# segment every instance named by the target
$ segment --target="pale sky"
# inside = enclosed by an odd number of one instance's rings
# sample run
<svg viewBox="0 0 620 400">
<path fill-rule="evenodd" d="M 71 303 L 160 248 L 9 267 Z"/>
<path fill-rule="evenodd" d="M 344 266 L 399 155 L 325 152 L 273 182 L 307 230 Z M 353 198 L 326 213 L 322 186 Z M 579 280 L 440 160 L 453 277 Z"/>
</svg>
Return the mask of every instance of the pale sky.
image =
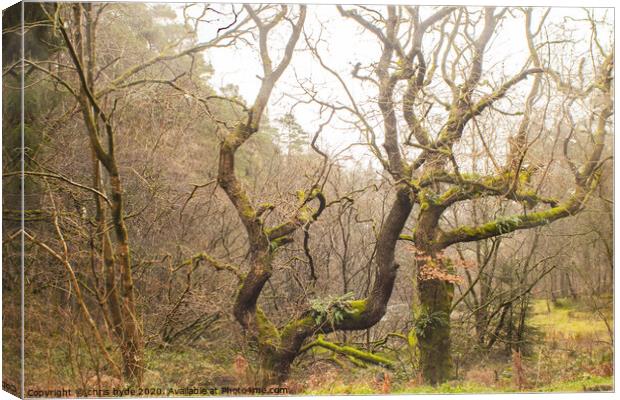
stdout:
<svg viewBox="0 0 620 400">
<path fill-rule="evenodd" d="M 378 60 L 380 53 L 380 46 L 375 36 L 365 31 L 354 21 L 341 17 L 334 5 L 310 5 L 304 29 L 314 42 L 322 29 L 322 42 L 318 47 L 324 62 L 339 73 L 346 81 L 355 99 L 363 104 L 376 98 L 374 85 L 351 78 L 352 67 L 358 62 L 367 65 Z M 268 113 L 272 121 L 289 111 L 295 101 L 291 96 L 303 97 L 298 81 L 314 85 L 320 98 L 350 104 L 335 77 L 321 67 L 306 48 L 303 34 L 298 43 L 291 63 L 277 84 L 271 98 Z M 513 16 L 507 15 L 501 27 L 497 29 L 488 47 L 484 62 L 483 80 L 487 80 L 497 87 L 499 82 L 521 70 L 528 55 L 524 32 L 524 15 L 516 10 Z M 250 103 L 261 85 L 257 75 L 261 75 L 262 69 L 257 49 L 242 44 L 237 47 L 209 49 L 203 53 L 205 59 L 213 65 L 215 72 L 210 84 L 217 89 L 230 84 L 238 85 L 241 95 Z M 351 129 L 351 125 L 334 118 L 329 126 L 325 128 L 318 142 L 321 147 L 332 153 L 360 140 L 359 133 Z M 295 116 L 307 132 L 312 133 L 318 128 L 319 123 L 327 118 L 328 112 L 321 119 L 316 104 L 299 104 L 294 111 Z M 545 26 L 564 23 L 563 17 L 583 18 L 583 9 L 553 7 Z M 279 53 L 284 46 L 287 38 L 281 31 L 275 30 L 270 33 L 270 49 L 274 63 L 279 62 Z M 588 48 L 588 31 L 574 33 L 583 43 L 573 44 L 578 53 Z M 203 23 L 198 33 L 200 41 L 212 38 L 213 29 Z M 356 146 L 349 153 L 357 159 L 370 155 L 364 147 Z M 525 81 L 513 89 L 514 93 L 527 93 L 531 82 Z M 424 43 L 426 50 L 437 40 L 427 33 Z M 532 26 L 536 26 L 544 10 L 536 9 Z M 433 8 L 425 7 L 422 11 L 422 18 L 433 12 Z M 377 110 L 376 105 L 370 104 L 367 110 Z M 606 10 L 597 10 L 597 15 L 602 15 Z M 608 20 L 613 22 L 613 9 Z M 344 113 L 341 117 L 354 119 Z M 381 5 L 372 7 L 381 11 Z M 548 34 L 553 37 L 552 27 Z M 608 42 L 605 36 L 601 41 Z"/>
</svg>

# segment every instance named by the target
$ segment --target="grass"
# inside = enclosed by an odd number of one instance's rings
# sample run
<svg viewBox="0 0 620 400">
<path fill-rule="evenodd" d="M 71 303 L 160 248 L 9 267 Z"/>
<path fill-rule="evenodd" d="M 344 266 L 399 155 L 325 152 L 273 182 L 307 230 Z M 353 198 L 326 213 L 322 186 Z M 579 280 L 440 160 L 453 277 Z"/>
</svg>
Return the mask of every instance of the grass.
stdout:
<svg viewBox="0 0 620 400">
<path fill-rule="evenodd" d="M 581 306 L 567 299 L 561 299 L 555 304 L 549 302 L 549 312 L 546 300 L 539 299 L 533 301 L 532 310 L 532 315 L 529 320 L 530 325 L 539 329 L 549 336 L 563 336 L 567 338 L 576 338 L 586 336 L 590 336 L 602 338 L 608 336 L 606 325 L 603 321 L 591 312 L 580 310 Z"/>
<path fill-rule="evenodd" d="M 218 377 L 230 375 L 232 367 L 231 363 L 216 359 L 215 354 L 203 350 L 180 345 L 164 349 L 158 348 L 146 348 L 147 368 L 145 379 L 147 385 L 162 387 L 180 387 L 203 386 L 210 387 L 215 385 Z M 232 356 L 228 355 L 227 359 L 232 359 Z"/>
<path fill-rule="evenodd" d="M 495 387 L 472 382 L 448 382 L 435 387 L 427 385 L 410 386 L 406 385 L 395 386 L 390 392 L 390 394 L 425 394 L 488 393 L 559 392 L 582 392 L 592 388 L 600 387 L 613 388 L 613 377 L 590 376 L 585 378 L 569 381 L 559 382 L 535 388 L 520 390 L 510 386 L 505 386 Z M 315 388 L 303 392 L 304 395 L 328 395 L 349 394 L 360 395 L 381 393 L 376 388 L 366 383 L 331 383 L 319 388 Z"/>
<path fill-rule="evenodd" d="M 572 381 L 558 382 L 538 388 L 536 391 L 545 392 L 581 392 L 593 387 L 602 386 L 606 386 L 613 388 L 614 381 L 613 380 L 613 376 L 588 376 L 588 377 Z"/>
<path fill-rule="evenodd" d="M 603 343 L 609 339 L 607 327 L 597 314 L 591 312 L 585 302 L 576 302 L 569 299 L 560 299 L 554 304 L 550 303 L 548 309 L 546 300 L 537 299 L 533 301 L 531 313 L 527 324 L 533 327 L 541 334 L 541 341 L 537 341 L 531 355 L 524 358 L 524 366 L 528 375 L 526 381 L 531 385 L 519 390 L 512 382 L 512 366 L 510 361 L 498 366 L 505 376 L 498 381 L 485 382 L 474 378 L 458 381 L 451 381 L 436 387 L 416 384 L 412 382 L 393 382 L 389 394 L 509 393 L 526 392 L 565 392 L 608 391 L 613 389 L 613 376 L 608 376 L 600 366 L 611 363 L 609 348 Z M 338 373 L 319 384 L 310 386 L 302 394 L 317 395 L 355 394 L 360 395 L 381 393 L 380 389 L 371 376 L 366 379 L 357 377 L 350 381 L 343 381 L 344 373 Z M 489 365 L 480 365 L 481 370 L 489 369 Z M 604 312 L 609 316 L 611 324 L 611 310 Z M 539 378 L 537 371 L 541 373 Z"/>
<path fill-rule="evenodd" d="M 504 388 L 495 388 L 473 382 L 448 382 L 435 387 L 426 385 L 399 388 L 392 393 L 397 394 L 444 394 L 467 393 L 492 393 L 509 392 L 511 391 Z"/>
<path fill-rule="evenodd" d="M 603 341 L 608 340 L 607 327 L 596 314 L 587 312 L 587 304 L 561 299 L 548 310 L 546 300 L 534 300 L 528 322 L 540 332 L 529 355 L 524 355 L 523 362 L 526 374 L 526 389 L 518 390 L 513 383 L 512 364 L 509 359 L 498 360 L 492 365 L 485 363 L 476 364 L 463 371 L 467 379 L 451 381 L 436 387 L 421 384 L 412 378 L 416 371 L 408 370 L 392 374 L 392 382 L 385 388 L 375 381 L 376 374 L 384 370 L 377 368 L 359 369 L 349 364 L 345 371 L 336 367 L 314 370 L 297 366 L 291 393 L 309 395 L 325 395 L 352 394 L 363 395 L 384 393 L 403 394 L 554 392 L 580 392 L 590 390 L 606 390 L 613 387 L 611 348 Z M 235 358 L 239 350 L 231 346 L 221 346 L 215 341 L 205 341 L 195 345 L 176 345 L 168 347 L 149 346 L 146 350 L 147 370 L 145 374 L 145 385 L 155 387 L 201 387 L 247 385 L 235 369 Z M 84 369 L 90 366 L 83 340 L 70 340 L 73 331 L 57 329 L 53 335 L 42 335 L 32 331 L 28 337 L 27 365 L 30 380 L 45 386 L 57 386 L 62 385 L 79 386 L 82 382 L 74 369 L 80 364 Z M 65 351 L 71 345 L 75 346 L 70 354 Z M 85 370 L 85 379 L 94 373 Z"/>
<path fill-rule="evenodd" d="M 299 394 L 308 395 L 327 395 L 350 394 L 362 395 L 369 394 L 377 394 L 378 390 L 366 384 L 357 384 L 359 383 L 351 384 L 336 383 L 326 386 L 322 387 L 304 391 Z"/>
</svg>

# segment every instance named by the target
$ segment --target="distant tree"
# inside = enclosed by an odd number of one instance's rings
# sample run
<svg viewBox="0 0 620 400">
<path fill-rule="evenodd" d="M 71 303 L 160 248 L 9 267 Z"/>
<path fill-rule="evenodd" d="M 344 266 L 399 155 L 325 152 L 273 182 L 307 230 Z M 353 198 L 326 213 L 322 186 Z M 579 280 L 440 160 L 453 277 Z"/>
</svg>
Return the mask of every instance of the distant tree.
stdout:
<svg viewBox="0 0 620 400">
<path fill-rule="evenodd" d="M 289 155 L 304 153 L 309 147 L 309 135 L 297 121 L 293 113 L 286 113 L 285 115 L 277 119 L 276 122 L 281 126 L 280 130 L 279 139 L 286 151 L 287 155 Z"/>
</svg>

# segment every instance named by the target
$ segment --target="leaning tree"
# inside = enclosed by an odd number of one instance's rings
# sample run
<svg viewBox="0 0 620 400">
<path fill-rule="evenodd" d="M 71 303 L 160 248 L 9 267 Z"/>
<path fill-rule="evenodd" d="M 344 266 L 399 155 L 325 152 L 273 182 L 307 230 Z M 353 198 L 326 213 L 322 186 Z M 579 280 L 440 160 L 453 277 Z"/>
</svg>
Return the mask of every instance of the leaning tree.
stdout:
<svg viewBox="0 0 620 400">
<path fill-rule="evenodd" d="M 339 200 L 328 202 L 318 181 L 310 187 L 297 191 L 298 203 L 288 219 L 274 224 L 266 222 L 265 214 L 275 207 L 269 203 L 257 204 L 235 170 L 235 157 L 238 151 L 258 130 L 274 87 L 291 61 L 293 53 L 301 35 L 307 11 L 307 6 L 292 7 L 283 6 L 243 7 L 256 25 L 262 70 L 261 85 L 255 100 L 248 106 L 234 102 L 244 110 L 244 117 L 233 126 L 223 124 L 225 134 L 221 142 L 217 181 L 236 210 L 247 234 L 249 271 L 245 272 L 237 265 L 218 259 L 204 252 L 192 256 L 188 262 L 206 262 L 216 269 L 231 271 L 240 280 L 233 309 L 234 316 L 243 329 L 247 341 L 257 348 L 264 383 L 284 382 L 289 375 L 291 363 L 299 355 L 306 340 L 319 333 L 324 334 L 338 330 L 358 330 L 370 328 L 383 317 L 394 285 L 397 267 L 394 263 L 395 247 L 413 204 L 408 185 L 399 185 L 392 207 L 377 238 L 375 262 L 378 270 L 368 298 L 348 301 L 332 305 L 321 313 L 311 307 L 279 328 L 258 304 L 260 295 L 274 272 L 274 258 L 278 249 L 292 242 L 294 234 L 318 219 L 326 207 Z M 269 33 L 288 24 L 290 28 L 283 53 L 277 62 L 272 59 Z M 377 363 L 388 361 L 371 354 L 357 351 L 355 356 Z M 329 120 L 316 131 L 312 144 L 323 157 L 328 157 L 314 146 L 317 137 Z M 319 343 L 345 352 L 351 350 L 322 342 Z"/>
</svg>

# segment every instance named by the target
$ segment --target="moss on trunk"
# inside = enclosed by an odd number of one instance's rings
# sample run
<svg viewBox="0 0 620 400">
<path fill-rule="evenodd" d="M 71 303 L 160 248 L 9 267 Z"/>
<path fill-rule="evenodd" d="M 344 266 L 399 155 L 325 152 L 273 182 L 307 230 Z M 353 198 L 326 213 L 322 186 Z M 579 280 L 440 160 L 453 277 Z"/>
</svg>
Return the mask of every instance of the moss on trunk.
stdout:
<svg viewBox="0 0 620 400">
<path fill-rule="evenodd" d="M 434 385 L 444 382 L 449 378 L 452 372 L 452 366 L 450 352 L 450 310 L 453 294 L 453 285 L 448 282 L 435 279 L 418 279 L 419 304 L 414 307 L 415 329 L 420 358 L 420 367 L 424 378 L 427 383 Z"/>
</svg>

